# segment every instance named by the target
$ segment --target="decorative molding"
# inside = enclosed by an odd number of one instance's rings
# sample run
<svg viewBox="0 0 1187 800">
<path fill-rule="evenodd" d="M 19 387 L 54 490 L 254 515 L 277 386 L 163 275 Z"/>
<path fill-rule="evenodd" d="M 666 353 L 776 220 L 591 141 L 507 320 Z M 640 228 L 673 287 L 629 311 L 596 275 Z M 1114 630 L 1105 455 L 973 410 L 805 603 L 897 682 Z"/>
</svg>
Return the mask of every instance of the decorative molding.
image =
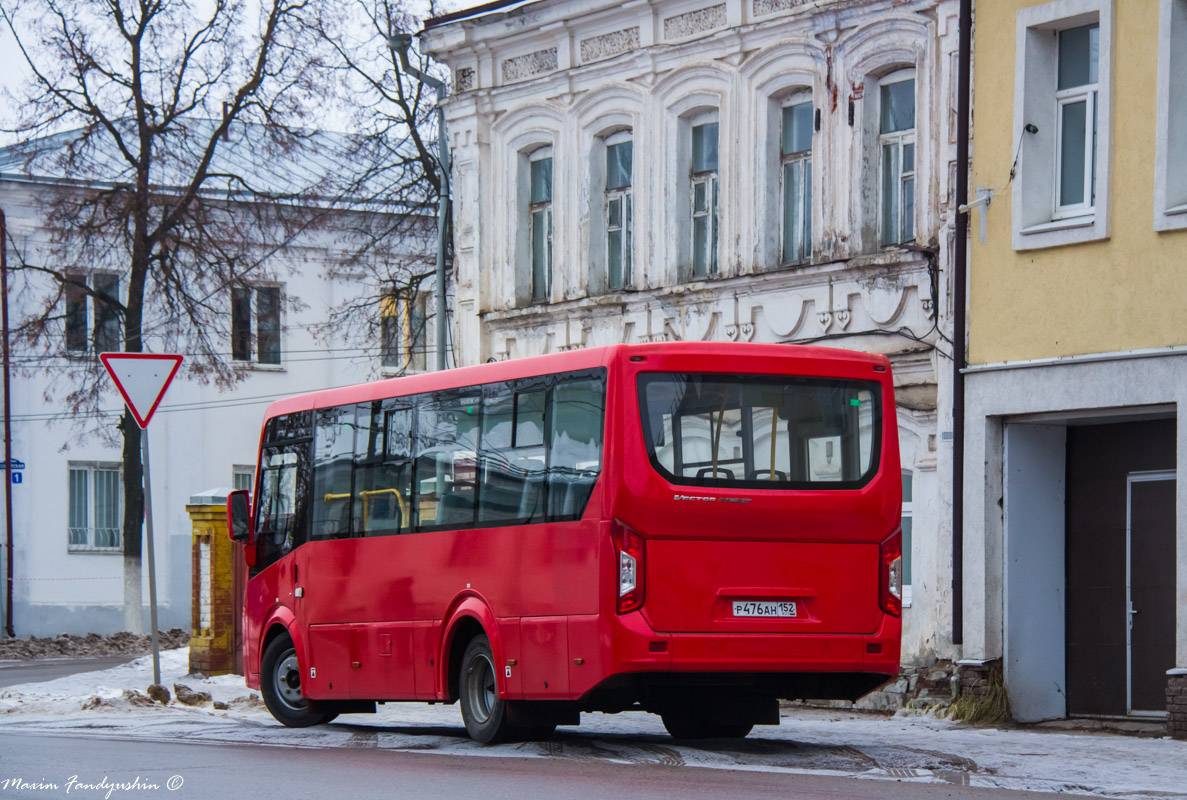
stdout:
<svg viewBox="0 0 1187 800">
<path fill-rule="evenodd" d="M 472 90 L 474 87 L 475 70 L 471 66 L 457 69 L 454 76 L 454 92 L 459 93 Z"/>
<path fill-rule="evenodd" d="M 753 0 L 752 8 L 754 16 L 762 16 L 776 13 L 782 11 L 788 11 L 808 4 L 808 0 Z"/>
<path fill-rule="evenodd" d="M 503 83 L 511 83 L 523 80 L 547 72 L 558 70 L 557 47 L 551 48 L 504 60 L 501 67 Z"/>
<path fill-rule="evenodd" d="M 722 4 L 696 10 L 664 19 L 664 38 L 669 40 L 684 38 L 707 31 L 723 27 L 727 24 L 726 4 Z"/>
<path fill-rule="evenodd" d="M 637 26 L 617 31 L 585 39 L 580 41 L 580 58 L 582 63 L 587 63 L 607 59 L 620 54 L 638 49 L 640 45 L 640 28 Z"/>
</svg>

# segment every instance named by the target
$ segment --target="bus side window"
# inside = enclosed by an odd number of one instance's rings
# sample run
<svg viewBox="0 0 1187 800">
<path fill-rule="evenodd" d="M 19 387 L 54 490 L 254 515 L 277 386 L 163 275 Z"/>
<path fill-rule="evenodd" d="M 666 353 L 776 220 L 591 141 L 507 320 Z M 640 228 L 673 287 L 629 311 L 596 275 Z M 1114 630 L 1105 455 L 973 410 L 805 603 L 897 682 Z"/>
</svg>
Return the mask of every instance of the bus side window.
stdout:
<svg viewBox="0 0 1187 800">
<path fill-rule="evenodd" d="M 482 398 L 479 388 L 472 388 L 461 392 L 443 392 L 428 396 L 418 410 L 415 441 L 416 459 L 415 514 L 418 528 L 468 528 L 474 525 L 478 473 L 477 454 Z"/>
<path fill-rule="evenodd" d="M 561 382 L 552 390 L 551 437 L 549 452 L 548 513 L 551 519 L 576 519 L 582 515 L 600 471 L 604 420 L 605 388 L 603 381 L 596 379 L 580 379 Z"/>
<path fill-rule="evenodd" d="M 411 479 L 412 467 L 409 451 L 413 413 L 410 407 L 399 408 L 391 401 L 376 401 L 357 406 L 354 460 L 353 506 L 353 533 L 357 536 L 376 536 L 396 534 L 408 531 L 410 524 Z"/>
<path fill-rule="evenodd" d="M 546 456 L 544 435 L 547 392 L 543 386 L 534 389 L 518 384 L 499 383 L 486 386 L 484 400 L 478 521 L 482 522 L 543 521 Z"/>
<path fill-rule="evenodd" d="M 311 539 L 344 538 L 351 536 L 352 468 L 353 464 L 355 421 L 355 406 L 315 410 Z"/>
</svg>

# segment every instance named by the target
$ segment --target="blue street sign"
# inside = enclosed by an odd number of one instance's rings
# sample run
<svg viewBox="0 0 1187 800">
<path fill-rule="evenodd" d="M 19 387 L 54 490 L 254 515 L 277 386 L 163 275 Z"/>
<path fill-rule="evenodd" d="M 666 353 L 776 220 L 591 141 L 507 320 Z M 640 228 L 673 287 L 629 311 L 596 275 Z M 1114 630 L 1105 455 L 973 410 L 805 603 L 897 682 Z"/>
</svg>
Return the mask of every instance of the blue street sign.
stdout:
<svg viewBox="0 0 1187 800">
<path fill-rule="evenodd" d="M 22 470 L 26 468 L 25 463 L 21 461 L 16 459 L 12 459 L 5 468 L 13 470 Z M 13 482 L 19 482 L 18 480 Z"/>
<path fill-rule="evenodd" d="M 13 471 L 11 480 L 13 484 L 22 484 L 22 473 L 17 471 Z"/>
</svg>

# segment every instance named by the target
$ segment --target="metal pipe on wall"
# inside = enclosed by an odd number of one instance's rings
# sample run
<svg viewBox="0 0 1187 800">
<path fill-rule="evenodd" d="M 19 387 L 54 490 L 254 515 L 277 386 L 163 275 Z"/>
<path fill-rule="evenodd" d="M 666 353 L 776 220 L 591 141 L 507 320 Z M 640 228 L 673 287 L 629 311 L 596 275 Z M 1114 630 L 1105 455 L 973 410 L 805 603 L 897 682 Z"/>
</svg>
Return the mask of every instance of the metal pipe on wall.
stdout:
<svg viewBox="0 0 1187 800">
<path fill-rule="evenodd" d="M 953 275 L 953 413 L 952 499 L 953 645 L 963 645 L 963 527 L 964 405 L 965 392 L 963 371 L 966 366 L 966 315 L 968 248 L 968 210 L 961 211 L 959 207 L 968 202 L 970 87 L 972 44 L 973 0 L 959 0 L 959 37 L 957 101 L 956 205 Z"/>
</svg>

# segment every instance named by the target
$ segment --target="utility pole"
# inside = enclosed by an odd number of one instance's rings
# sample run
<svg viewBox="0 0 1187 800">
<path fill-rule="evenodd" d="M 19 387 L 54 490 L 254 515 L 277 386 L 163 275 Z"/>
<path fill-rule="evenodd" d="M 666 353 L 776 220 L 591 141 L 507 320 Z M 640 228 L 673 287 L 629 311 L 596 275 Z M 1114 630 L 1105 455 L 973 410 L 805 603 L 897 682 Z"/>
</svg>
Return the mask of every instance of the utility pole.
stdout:
<svg viewBox="0 0 1187 800">
<path fill-rule="evenodd" d="M 440 371 L 447 368 L 445 252 L 448 234 L 446 224 L 450 191 L 450 161 L 443 104 L 448 94 L 447 83 L 428 74 L 411 65 L 408 58 L 408 49 L 411 45 L 412 35 L 408 33 L 399 33 L 388 36 L 388 46 L 403 70 L 419 82 L 432 88 L 436 92 L 438 121 L 438 161 L 440 172 L 437 224 L 438 228 L 438 245 L 435 276 L 436 314 L 436 346 L 437 356 L 436 369 Z M 414 124 L 416 120 L 411 120 L 408 124 Z"/>
<path fill-rule="evenodd" d="M 5 591 L 4 596 L 5 632 L 9 638 L 15 637 L 13 618 L 13 555 L 12 472 L 10 382 L 10 366 L 7 267 L 7 240 L 6 217 L 0 208 L 0 324 L 2 328 L 3 384 L 3 427 L 5 468 L 4 473 L 5 517 Z"/>
</svg>

